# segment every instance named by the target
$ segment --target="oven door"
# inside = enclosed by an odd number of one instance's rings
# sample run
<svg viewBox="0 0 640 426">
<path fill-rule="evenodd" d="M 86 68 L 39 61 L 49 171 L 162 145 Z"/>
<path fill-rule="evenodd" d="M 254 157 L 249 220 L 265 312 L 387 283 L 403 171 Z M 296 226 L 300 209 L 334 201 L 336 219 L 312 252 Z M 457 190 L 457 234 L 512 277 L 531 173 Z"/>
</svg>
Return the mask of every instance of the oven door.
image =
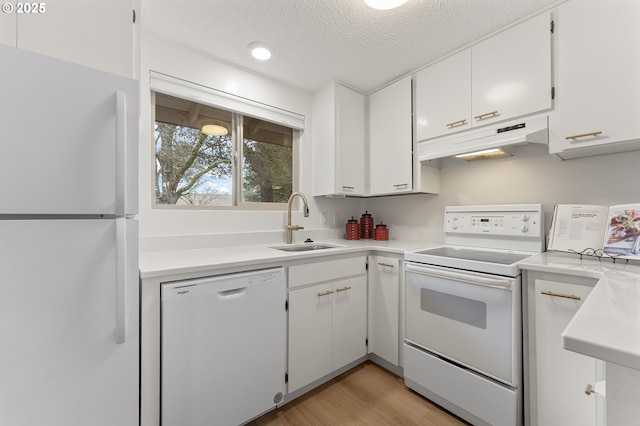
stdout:
<svg viewBox="0 0 640 426">
<path fill-rule="evenodd" d="M 517 358 L 520 352 L 516 349 L 520 343 L 518 335 L 520 324 L 520 276 L 514 278 L 476 273 L 407 262 L 405 268 L 406 292 L 406 322 L 405 337 L 407 342 L 422 348 L 512 386 L 517 386 L 519 376 L 516 372 L 518 365 Z"/>
</svg>

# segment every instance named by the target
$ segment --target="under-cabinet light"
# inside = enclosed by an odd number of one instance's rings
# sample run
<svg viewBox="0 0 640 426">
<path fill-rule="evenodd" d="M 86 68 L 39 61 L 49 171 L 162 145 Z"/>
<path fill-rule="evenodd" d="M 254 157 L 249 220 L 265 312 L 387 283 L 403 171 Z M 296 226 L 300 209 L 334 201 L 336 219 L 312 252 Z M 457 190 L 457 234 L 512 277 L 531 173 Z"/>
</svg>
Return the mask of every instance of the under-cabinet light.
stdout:
<svg viewBox="0 0 640 426">
<path fill-rule="evenodd" d="M 457 158 L 459 158 L 465 161 L 472 161 L 484 159 L 491 159 L 498 158 L 511 157 L 513 154 L 504 151 L 498 148 L 491 149 L 483 150 L 454 156 Z"/>
</svg>

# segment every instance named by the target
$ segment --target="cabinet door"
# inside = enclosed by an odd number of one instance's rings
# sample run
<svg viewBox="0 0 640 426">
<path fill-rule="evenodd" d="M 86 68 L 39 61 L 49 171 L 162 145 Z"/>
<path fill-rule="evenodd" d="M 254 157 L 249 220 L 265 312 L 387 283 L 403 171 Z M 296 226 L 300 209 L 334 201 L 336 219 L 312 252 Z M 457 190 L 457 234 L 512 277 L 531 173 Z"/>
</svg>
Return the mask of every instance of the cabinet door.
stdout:
<svg viewBox="0 0 640 426">
<path fill-rule="evenodd" d="M 289 376 L 288 391 L 292 392 L 332 372 L 332 317 L 334 289 L 330 283 L 289 291 L 289 364 L 288 372 Z"/>
<path fill-rule="evenodd" d="M 386 257 L 371 256 L 369 272 L 369 292 L 370 298 L 369 321 L 369 352 L 373 353 L 395 365 L 399 365 L 399 284 L 400 276 L 398 259 Z"/>
<path fill-rule="evenodd" d="M 336 127 L 335 141 L 336 145 L 336 193 L 350 195 L 365 195 L 364 185 L 365 139 L 365 96 L 341 85 L 336 85 L 336 115 L 335 119 Z"/>
<path fill-rule="evenodd" d="M 412 188 L 412 156 L 411 77 L 406 77 L 372 94 L 369 98 L 370 160 L 370 194 L 375 195 L 411 192 Z"/>
<path fill-rule="evenodd" d="M 17 18 L 17 14 L 13 13 L 0 13 L 0 44 L 4 44 L 16 47 L 16 40 Z"/>
<path fill-rule="evenodd" d="M 482 125 L 549 109 L 552 107 L 551 92 L 551 49 L 550 14 L 545 13 L 506 30 L 472 47 L 472 112 L 474 125 Z"/>
<path fill-rule="evenodd" d="M 420 141 L 454 133 L 471 128 L 471 50 L 467 49 L 445 59 L 415 74 L 415 109 L 416 141 Z"/>
<path fill-rule="evenodd" d="M 636 47 L 640 36 L 640 2 L 633 0 L 621 0 L 610 2 L 591 0 L 569 1 L 558 8 L 558 44 L 559 58 L 558 63 L 557 106 L 556 119 L 551 122 L 550 152 L 555 153 L 565 151 L 567 157 L 580 156 L 579 152 L 569 153 L 575 149 L 599 146 L 606 149 L 592 152 L 601 153 L 623 151 L 611 144 L 640 138 L 640 86 L 640 50 Z"/>
<path fill-rule="evenodd" d="M 535 279 L 535 319 L 537 399 L 537 425 L 595 425 L 596 413 L 596 398 L 585 395 L 585 386 L 596 382 L 596 360 L 590 357 L 566 350 L 561 346 L 561 334 L 564 330 L 592 289 L 590 286 Z M 563 297 L 562 295 L 579 297 L 580 299 Z M 543 294 L 552 293 L 556 295 Z"/>
<path fill-rule="evenodd" d="M 131 0 L 60 0 L 50 3 L 42 3 L 46 8 L 43 13 L 18 13 L 17 32 L 17 47 L 29 50 L 105 71 L 129 77 L 133 77 L 133 8 Z"/>
<path fill-rule="evenodd" d="M 355 277 L 334 282 L 333 287 L 334 292 L 333 313 L 333 370 L 340 368 L 366 355 L 367 351 L 366 343 L 367 331 L 367 291 L 366 274 Z"/>
</svg>

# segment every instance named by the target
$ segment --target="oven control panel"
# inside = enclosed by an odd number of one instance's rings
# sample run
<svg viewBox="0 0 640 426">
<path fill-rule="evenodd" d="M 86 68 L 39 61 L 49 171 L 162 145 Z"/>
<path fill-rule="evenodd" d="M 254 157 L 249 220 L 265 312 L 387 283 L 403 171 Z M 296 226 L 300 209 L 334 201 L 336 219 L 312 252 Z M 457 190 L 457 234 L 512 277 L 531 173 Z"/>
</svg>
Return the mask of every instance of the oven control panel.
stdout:
<svg viewBox="0 0 640 426">
<path fill-rule="evenodd" d="M 445 211 L 445 232 L 450 233 L 477 234 L 488 234 L 504 236 L 521 236 L 525 235 L 538 236 L 542 235 L 541 217 L 543 212 L 537 211 L 484 212 Z"/>
</svg>

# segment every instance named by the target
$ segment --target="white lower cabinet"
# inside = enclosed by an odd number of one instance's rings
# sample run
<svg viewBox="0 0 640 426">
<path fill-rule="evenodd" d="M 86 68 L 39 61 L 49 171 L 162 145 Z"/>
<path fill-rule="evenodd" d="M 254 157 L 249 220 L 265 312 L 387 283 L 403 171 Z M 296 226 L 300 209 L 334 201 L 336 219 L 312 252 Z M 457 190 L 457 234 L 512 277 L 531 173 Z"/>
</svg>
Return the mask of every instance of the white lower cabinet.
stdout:
<svg viewBox="0 0 640 426">
<path fill-rule="evenodd" d="M 598 400 L 595 394 L 588 395 L 585 390 L 589 384 L 594 387 L 604 379 L 604 363 L 593 358 L 563 349 L 561 335 L 596 283 L 596 279 L 537 273 L 528 273 L 527 310 L 527 326 L 524 331 L 529 334 L 525 342 L 526 360 L 525 382 L 529 383 L 527 424 L 534 425 L 596 425 L 598 416 L 604 414 L 597 409 Z"/>
<path fill-rule="evenodd" d="M 395 258 L 371 255 L 369 261 L 369 351 L 396 366 L 400 366 L 400 299 L 400 260 Z"/>
<path fill-rule="evenodd" d="M 367 294 L 366 257 L 358 257 L 293 266 L 289 267 L 289 337 L 288 360 L 288 393 L 295 391 L 366 355 L 367 323 Z"/>
</svg>

